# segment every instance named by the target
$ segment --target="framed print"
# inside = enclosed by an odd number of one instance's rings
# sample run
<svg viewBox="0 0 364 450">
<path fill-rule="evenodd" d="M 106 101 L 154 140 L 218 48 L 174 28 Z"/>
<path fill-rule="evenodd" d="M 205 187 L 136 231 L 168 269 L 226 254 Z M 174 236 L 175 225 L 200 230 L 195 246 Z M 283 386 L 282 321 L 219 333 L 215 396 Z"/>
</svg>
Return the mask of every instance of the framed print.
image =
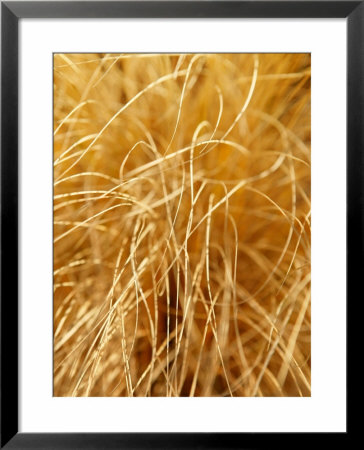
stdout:
<svg viewBox="0 0 364 450">
<path fill-rule="evenodd" d="M 363 2 L 247 2 L 243 1 L 11 2 L 1 3 L 1 408 L 1 446 L 7 448 L 253 448 L 274 444 L 305 445 L 313 432 L 316 440 L 335 434 L 335 439 L 347 440 L 347 302 L 356 295 L 362 266 L 363 22 Z"/>
</svg>

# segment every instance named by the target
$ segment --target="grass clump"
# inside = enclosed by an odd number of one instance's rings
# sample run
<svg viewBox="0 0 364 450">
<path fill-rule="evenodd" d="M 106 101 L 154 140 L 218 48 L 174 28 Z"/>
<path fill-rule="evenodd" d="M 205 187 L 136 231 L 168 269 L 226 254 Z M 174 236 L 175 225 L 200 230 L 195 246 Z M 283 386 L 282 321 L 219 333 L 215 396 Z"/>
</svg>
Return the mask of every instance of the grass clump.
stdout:
<svg viewBox="0 0 364 450">
<path fill-rule="evenodd" d="M 54 59 L 54 396 L 310 396 L 310 54 L 162 54 L 55 54 Z"/>
</svg>

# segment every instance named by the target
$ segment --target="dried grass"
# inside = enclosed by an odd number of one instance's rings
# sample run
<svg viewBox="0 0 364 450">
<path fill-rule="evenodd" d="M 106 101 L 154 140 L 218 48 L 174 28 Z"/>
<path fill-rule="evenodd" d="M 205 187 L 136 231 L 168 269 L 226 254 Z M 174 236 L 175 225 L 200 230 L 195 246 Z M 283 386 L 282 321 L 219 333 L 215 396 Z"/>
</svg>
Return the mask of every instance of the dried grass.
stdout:
<svg viewBox="0 0 364 450">
<path fill-rule="evenodd" d="M 308 396 L 310 391 L 310 54 L 226 54 L 174 55 L 56 54 L 54 63 L 54 396 Z"/>
</svg>

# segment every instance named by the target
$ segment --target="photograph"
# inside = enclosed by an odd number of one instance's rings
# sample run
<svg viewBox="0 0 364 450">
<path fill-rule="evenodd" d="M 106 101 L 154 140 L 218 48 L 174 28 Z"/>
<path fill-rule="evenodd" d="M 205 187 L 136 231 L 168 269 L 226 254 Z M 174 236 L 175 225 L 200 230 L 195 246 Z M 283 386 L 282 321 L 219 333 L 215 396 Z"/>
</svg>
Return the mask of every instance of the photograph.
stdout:
<svg viewBox="0 0 364 450">
<path fill-rule="evenodd" d="M 77 1 L 1 1 L 1 245 L 1 399 L 0 448 L 102 449 L 130 448 L 215 449 L 289 447 L 334 439 L 344 447 L 354 430 L 350 420 L 350 331 L 348 306 L 357 300 L 363 270 L 364 190 L 363 176 L 364 110 L 364 1 L 155 0 Z"/>
<path fill-rule="evenodd" d="M 311 53 L 53 53 L 53 300 L 53 357 L 53 395 L 57 397 L 311 397 Z"/>
</svg>

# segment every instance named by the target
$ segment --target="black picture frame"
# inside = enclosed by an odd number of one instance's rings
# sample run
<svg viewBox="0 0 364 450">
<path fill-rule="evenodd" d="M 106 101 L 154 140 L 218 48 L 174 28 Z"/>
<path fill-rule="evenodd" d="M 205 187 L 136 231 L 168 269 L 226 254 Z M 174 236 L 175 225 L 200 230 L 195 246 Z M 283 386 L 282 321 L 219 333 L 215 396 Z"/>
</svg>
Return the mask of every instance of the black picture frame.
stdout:
<svg viewBox="0 0 364 450">
<path fill-rule="evenodd" d="M 87 1 L 27 2 L 17 1 L 1 2 L 1 444 L 1 448 L 18 449 L 77 449 L 202 448 L 264 448 L 278 445 L 307 446 L 310 434 L 286 434 L 284 440 L 279 433 L 78 433 L 45 433 L 35 434 L 18 432 L 18 281 L 19 246 L 18 239 L 18 77 L 18 56 L 19 52 L 18 31 L 19 19 L 26 18 L 234 18 L 346 18 L 347 24 L 347 300 L 347 305 L 356 298 L 363 272 L 363 230 L 364 166 L 363 162 L 364 126 L 364 1 L 238 1 Z M 349 436 L 350 426 L 347 419 L 347 432 L 334 434 L 338 444 Z M 315 445 L 329 436 L 319 433 L 315 437 Z"/>
</svg>

